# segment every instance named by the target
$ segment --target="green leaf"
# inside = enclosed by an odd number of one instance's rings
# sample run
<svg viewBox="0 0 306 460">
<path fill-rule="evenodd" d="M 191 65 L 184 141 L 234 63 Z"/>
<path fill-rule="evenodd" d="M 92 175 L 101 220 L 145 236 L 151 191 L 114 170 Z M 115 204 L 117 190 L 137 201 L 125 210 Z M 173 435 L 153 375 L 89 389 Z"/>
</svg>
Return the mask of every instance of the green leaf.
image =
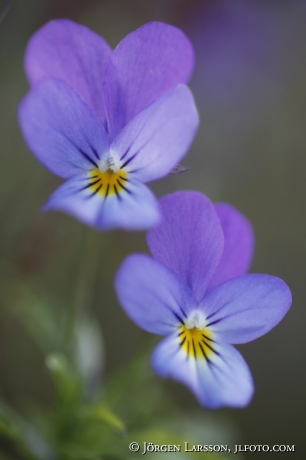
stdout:
<svg viewBox="0 0 306 460">
<path fill-rule="evenodd" d="M 67 408 L 65 407 L 71 408 L 77 405 L 82 400 L 82 388 L 80 378 L 76 371 L 70 363 L 64 354 L 58 353 L 50 353 L 46 359 L 46 365 L 54 383 L 58 402 L 62 409 Z"/>
<path fill-rule="evenodd" d="M 3 404 L 0 405 L 0 437 L 9 440 L 11 451 L 20 454 L 26 460 L 55 460 L 55 454 L 50 446 L 33 425 L 18 413 Z"/>
<path fill-rule="evenodd" d="M 94 408 L 94 415 L 96 416 L 97 420 L 101 420 L 101 421 L 106 423 L 112 428 L 116 431 L 122 436 L 125 436 L 126 432 L 126 429 L 124 424 L 119 417 L 109 410 L 109 409 L 102 405 L 99 405 Z"/>
<path fill-rule="evenodd" d="M 29 284 L 15 283 L 10 283 L 3 292 L 4 303 L 12 307 L 15 314 L 22 322 L 30 335 L 42 351 L 46 353 L 53 351 L 63 351 L 66 346 L 66 325 L 67 319 L 65 315 L 65 309 L 60 303 L 58 299 L 49 297 L 37 291 Z"/>
</svg>

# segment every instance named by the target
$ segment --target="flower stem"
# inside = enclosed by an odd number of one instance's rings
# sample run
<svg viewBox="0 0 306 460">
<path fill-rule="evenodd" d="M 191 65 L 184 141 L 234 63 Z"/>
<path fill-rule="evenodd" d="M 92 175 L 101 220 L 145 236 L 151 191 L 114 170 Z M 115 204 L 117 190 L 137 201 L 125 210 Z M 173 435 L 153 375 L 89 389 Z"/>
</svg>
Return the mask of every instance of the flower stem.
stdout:
<svg viewBox="0 0 306 460">
<path fill-rule="evenodd" d="M 75 342 L 75 335 L 85 315 L 88 310 L 92 300 L 96 278 L 99 257 L 100 241 L 100 234 L 87 227 L 84 236 L 84 251 L 81 259 L 79 272 L 76 287 L 74 301 L 73 303 L 69 328 L 69 347 Z"/>
</svg>

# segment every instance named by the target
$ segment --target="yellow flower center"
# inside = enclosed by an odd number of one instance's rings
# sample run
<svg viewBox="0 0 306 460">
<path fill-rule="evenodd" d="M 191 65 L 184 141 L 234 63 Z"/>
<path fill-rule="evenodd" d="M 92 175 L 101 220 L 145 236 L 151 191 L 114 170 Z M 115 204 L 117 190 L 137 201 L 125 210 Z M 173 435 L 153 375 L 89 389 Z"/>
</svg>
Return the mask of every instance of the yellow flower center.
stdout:
<svg viewBox="0 0 306 460">
<path fill-rule="evenodd" d="M 109 169 L 103 172 L 98 169 L 95 169 L 90 172 L 90 182 L 86 188 L 87 188 L 91 191 L 93 195 L 98 194 L 101 196 L 105 197 L 116 194 L 118 197 L 123 190 L 129 191 L 126 187 L 127 177 L 128 174 L 123 170 L 119 170 L 118 172 L 114 172 L 113 170 Z"/>
<path fill-rule="evenodd" d="M 209 358 L 213 353 L 217 353 L 214 349 L 213 345 L 212 334 L 207 328 L 199 329 L 196 327 L 189 329 L 184 325 L 179 327 L 179 332 L 180 346 L 186 353 L 188 357 L 192 357 L 198 359 L 202 359 L 209 360 Z"/>
</svg>

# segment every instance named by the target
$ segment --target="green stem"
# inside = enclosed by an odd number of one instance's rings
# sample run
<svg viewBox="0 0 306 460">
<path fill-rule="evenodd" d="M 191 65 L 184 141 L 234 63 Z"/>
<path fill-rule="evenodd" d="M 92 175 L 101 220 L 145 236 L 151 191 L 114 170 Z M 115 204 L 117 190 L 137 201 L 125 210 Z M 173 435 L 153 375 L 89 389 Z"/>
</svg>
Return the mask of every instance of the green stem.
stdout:
<svg viewBox="0 0 306 460">
<path fill-rule="evenodd" d="M 87 228 L 84 237 L 84 251 L 80 263 L 80 268 L 76 286 L 74 301 L 72 307 L 72 311 L 70 323 L 70 329 L 69 338 L 70 345 L 72 345 L 74 341 L 76 332 L 80 323 L 81 323 L 91 303 L 93 295 L 99 258 L 99 250 L 100 246 L 99 244 L 101 236 L 99 233 Z"/>
</svg>

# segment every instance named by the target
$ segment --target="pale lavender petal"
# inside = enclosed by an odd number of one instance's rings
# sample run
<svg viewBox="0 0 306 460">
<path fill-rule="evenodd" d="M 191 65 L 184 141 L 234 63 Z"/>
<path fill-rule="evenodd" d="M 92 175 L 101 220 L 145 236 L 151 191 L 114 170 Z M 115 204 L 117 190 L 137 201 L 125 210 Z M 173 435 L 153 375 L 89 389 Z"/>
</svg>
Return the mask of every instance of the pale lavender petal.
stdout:
<svg viewBox="0 0 306 460">
<path fill-rule="evenodd" d="M 131 119 L 157 98 L 180 83 L 185 83 L 189 80 L 194 64 L 194 57 L 192 45 L 183 32 L 173 26 L 157 22 L 151 22 L 132 32 L 122 40 L 112 54 L 105 74 L 104 93 L 104 99 L 110 135 L 113 139 Z"/>
<path fill-rule="evenodd" d="M 185 191 L 167 195 L 160 200 L 163 218 L 161 224 L 148 232 L 147 237 L 148 244 L 154 258 L 175 272 L 189 287 L 198 302 L 202 299 L 218 265 L 222 255 L 224 241 L 223 234 L 219 220 L 212 204 L 205 196 L 197 192 Z"/>
<path fill-rule="evenodd" d="M 96 228 L 98 227 L 97 221 L 103 200 L 99 197 L 92 196 L 92 192 L 88 188 L 88 184 L 92 182 L 88 173 L 84 173 L 66 181 L 53 193 L 48 201 L 43 208 L 44 211 L 62 211 L 71 215 L 77 218 L 86 224 Z"/>
<path fill-rule="evenodd" d="M 31 38 L 26 49 L 25 60 L 25 68 L 30 84 L 35 85 L 46 77 L 52 77 L 60 79 L 68 83 L 92 109 L 104 124 L 105 119 L 105 115 L 102 91 L 102 86 L 107 63 L 112 50 L 104 39 L 87 28 L 70 20 L 64 19 L 60 19 L 51 21 L 37 31 Z"/>
<path fill-rule="evenodd" d="M 210 409 L 216 409 L 224 406 L 235 407 L 244 407 L 249 404 L 254 392 L 254 385 L 250 371 L 245 361 L 239 352 L 231 345 L 214 343 L 214 347 L 218 354 L 212 354 L 209 361 L 203 360 L 197 360 L 197 367 L 200 390 L 197 395 L 200 403 L 204 406 Z"/>
<path fill-rule="evenodd" d="M 72 215 L 87 224 L 99 230 L 106 230 L 116 228 L 123 228 L 129 230 L 140 230 L 149 228 L 159 222 L 160 214 L 158 203 L 151 191 L 145 186 L 137 181 L 129 180 L 124 191 L 120 192 L 119 197 L 115 194 L 103 196 L 90 190 L 87 186 L 90 181 L 87 174 L 84 174 L 71 179 L 58 188 L 45 206 L 44 210 L 57 210 L 65 212 Z"/>
<path fill-rule="evenodd" d="M 151 363 L 154 370 L 160 377 L 165 378 L 169 377 L 174 379 L 185 385 L 194 393 L 200 404 L 209 409 L 216 409 L 223 406 L 238 407 L 244 407 L 249 403 L 254 390 L 252 378 L 247 365 L 239 352 L 230 345 L 218 343 L 214 343 L 214 347 L 215 353 L 209 356 L 208 360 L 203 358 L 195 358 L 191 356 L 187 357 L 186 353 L 180 346 L 180 340 L 177 334 L 173 333 L 162 341 L 155 349 L 152 355 Z"/>
<path fill-rule="evenodd" d="M 19 111 L 19 120 L 24 137 L 29 147 L 40 162 L 55 174 L 65 178 L 69 178 L 86 170 L 97 167 L 97 161 L 109 151 L 108 137 L 102 125 L 86 104 L 82 101 L 75 91 L 62 81 L 54 79 L 45 79 L 30 91 L 20 104 Z"/>
<path fill-rule="evenodd" d="M 127 183 L 125 183 L 126 191 L 122 192 L 119 199 L 115 194 L 105 201 L 104 199 L 103 207 L 100 212 L 98 219 L 98 224 L 103 228 L 111 229 L 116 228 L 122 228 L 128 230 L 146 230 L 154 226 L 159 223 L 161 218 L 159 204 L 155 197 L 149 188 L 136 180 L 129 178 Z"/>
<path fill-rule="evenodd" d="M 170 271 L 165 267 L 144 254 L 136 254 L 128 257 L 123 263 L 116 276 L 115 285 L 117 293 L 120 303 L 127 314 L 138 326 L 149 332 L 163 335 L 171 333 L 176 330 L 182 325 L 186 315 L 186 308 L 194 307 L 194 302 L 190 292 L 186 286 L 179 280 L 177 276 Z"/>
<path fill-rule="evenodd" d="M 209 329 L 219 337 L 223 341 L 236 344 L 248 342 L 261 336 L 273 328 L 284 316 L 290 307 L 292 299 L 290 291 L 288 287 L 281 279 L 267 275 L 251 274 L 253 275 L 245 275 L 228 281 L 217 287 L 206 296 L 200 306 L 206 317 Z"/>
<path fill-rule="evenodd" d="M 178 85 L 174 90 L 170 90 L 166 94 L 159 98 L 141 112 L 128 124 L 114 141 L 111 148 L 121 160 L 122 167 L 131 172 L 133 176 L 142 182 L 153 180 L 168 174 L 186 153 L 194 137 L 198 124 L 198 116 L 191 93 L 185 85 Z"/>
<path fill-rule="evenodd" d="M 242 214 L 231 205 L 223 203 L 219 203 L 215 205 L 215 209 L 220 220 L 224 236 L 224 248 L 223 255 L 215 274 L 210 284 L 209 289 L 212 289 L 222 283 L 232 278 L 245 274 L 248 270 L 250 266 L 254 250 L 254 236 L 252 227 L 250 223 L 243 214 Z"/>
<path fill-rule="evenodd" d="M 152 355 L 151 362 L 152 368 L 161 378 L 172 378 L 187 386 L 195 395 L 197 398 L 200 391 L 196 361 L 193 359 L 187 359 L 186 353 L 182 349 L 180 346 L 180 339 L 177 333 L 173 333 L 161 341 L 154 350 Z"/>
</svg>

